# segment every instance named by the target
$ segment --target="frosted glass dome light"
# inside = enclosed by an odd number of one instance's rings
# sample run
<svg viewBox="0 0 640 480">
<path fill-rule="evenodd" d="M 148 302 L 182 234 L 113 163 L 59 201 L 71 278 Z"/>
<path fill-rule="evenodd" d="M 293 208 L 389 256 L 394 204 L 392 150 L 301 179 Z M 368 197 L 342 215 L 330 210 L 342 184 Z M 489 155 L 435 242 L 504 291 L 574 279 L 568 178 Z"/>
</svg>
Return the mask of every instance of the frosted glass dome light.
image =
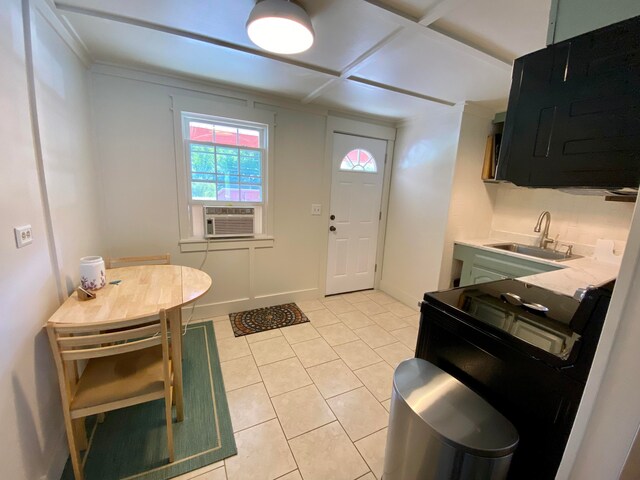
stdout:
<svg viewBox="0 0 640 480">
<path fill-rule="evenodd" d="M 261 48 L 274 53 L 285 54 L 293 54 L 305 51 L 311 47 L 314 41 L 314 31 L 309 16 L 302 7 L 288 0 L 262 0 L 257 3 L 253 9 L 247 22 L 247 32 L 251 41 Z"/>
</svg>

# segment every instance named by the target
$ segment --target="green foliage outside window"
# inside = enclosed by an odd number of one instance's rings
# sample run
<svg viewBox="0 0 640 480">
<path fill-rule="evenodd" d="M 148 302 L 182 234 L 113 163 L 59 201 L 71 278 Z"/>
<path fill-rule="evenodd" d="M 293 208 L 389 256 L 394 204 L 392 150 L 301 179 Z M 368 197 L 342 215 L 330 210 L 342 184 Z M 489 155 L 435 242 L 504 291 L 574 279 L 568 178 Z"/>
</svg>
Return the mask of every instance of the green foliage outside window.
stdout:
<svg viewBox="0 0 640 480">
<path fill-rule="evenodd" d="M 192 199 L 197 200 L 225 200 L 255 202 L 262 202 L 262 152 L 258 150 L 194 143 L 190 144 Z"/>
</svg>

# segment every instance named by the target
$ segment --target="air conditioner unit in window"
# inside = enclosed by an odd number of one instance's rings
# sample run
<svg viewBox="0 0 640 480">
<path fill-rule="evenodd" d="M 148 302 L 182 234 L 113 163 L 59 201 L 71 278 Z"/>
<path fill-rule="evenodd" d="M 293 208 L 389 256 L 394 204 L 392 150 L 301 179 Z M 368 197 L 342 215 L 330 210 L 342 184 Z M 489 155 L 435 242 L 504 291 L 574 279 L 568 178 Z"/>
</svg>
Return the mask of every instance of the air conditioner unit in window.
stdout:
<svg viewBox="0 0 640 480">
<path fill-rule="evenodd" d="M 236 237 L 254 236 L 254 207 L 231 207 L 203 206 L 204 216 L 205 238 Z"/>
</svg>

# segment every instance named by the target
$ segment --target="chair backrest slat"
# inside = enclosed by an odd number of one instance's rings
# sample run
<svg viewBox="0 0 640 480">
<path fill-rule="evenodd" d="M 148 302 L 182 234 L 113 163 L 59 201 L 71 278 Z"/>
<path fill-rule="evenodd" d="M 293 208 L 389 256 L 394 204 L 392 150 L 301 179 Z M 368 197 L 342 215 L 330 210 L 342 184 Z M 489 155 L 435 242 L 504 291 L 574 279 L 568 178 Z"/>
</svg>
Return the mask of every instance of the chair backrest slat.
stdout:
<svg viewBox="0 0 640 480">
<path fill-rule="evenodd" d="M 171 263 L 170 258 L 170 254 L 168 253 L 162 255 L 140 256 L 109 258 L 106 259 L 106 269 L 125 266 L 145 264 L 154 265 L 167 265 Z"/>
<path fill-rule="evenodd" d="M 107 343 L 123 341 L 135 338 L 139 338 L 146 337 L 150 335 L 160 335 L 161 330 L 158 322 L 149 325 L 137 328 L 130 328 L 123 331 L 119 331 L 89 335 L 58 337 L 58 343 L 63 350 L 70 347 L 93 346 Z"/>
<path fill-rule="evenodd" d="M 68 362 L 115 355 L 153 347 L 162 343 L 162 336 L 166 334 L 167 315 L 165 310 L 161 310 L 159 314 L 120 321 L 107 324 L 81 325 L 65 324 L 61 325 L 51 324 L 47 327 L 55 347 L 54 355 L 59 355 L 61 362 Z"/>
<path fill-rule="evenodd" d="M 63 361 L 73 361 L 110 356 L 113 355 L 126 353 L 147 348 L 161 344 L 162 339 L 160 335 L 130 342 L 111 345 L 73 350 L 61 350 L 60 353 Z"/>
</svg>

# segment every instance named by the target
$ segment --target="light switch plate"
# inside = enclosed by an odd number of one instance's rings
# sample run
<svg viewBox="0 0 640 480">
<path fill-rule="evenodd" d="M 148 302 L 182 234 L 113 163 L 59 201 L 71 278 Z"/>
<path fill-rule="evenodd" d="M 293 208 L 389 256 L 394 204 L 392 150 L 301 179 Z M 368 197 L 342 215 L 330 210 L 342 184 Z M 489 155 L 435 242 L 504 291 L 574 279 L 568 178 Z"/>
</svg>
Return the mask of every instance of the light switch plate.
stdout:
<svg viewBox="0 0 640 480">
<path fill-rule="evenodd" d="M 14 227 L 14 230 L 17 248 L 21 248 L 32 243 L 33 239 L 32 234 L 32 229 L 31 225 L 23 225 L 25 226 Z"/>
<path fill-rule="evenodd" d="M 321 205 L 319 204 L 312 204 L 311 213 L 312 215 L 317 216 L 321 215 Z"/>
</svg>

